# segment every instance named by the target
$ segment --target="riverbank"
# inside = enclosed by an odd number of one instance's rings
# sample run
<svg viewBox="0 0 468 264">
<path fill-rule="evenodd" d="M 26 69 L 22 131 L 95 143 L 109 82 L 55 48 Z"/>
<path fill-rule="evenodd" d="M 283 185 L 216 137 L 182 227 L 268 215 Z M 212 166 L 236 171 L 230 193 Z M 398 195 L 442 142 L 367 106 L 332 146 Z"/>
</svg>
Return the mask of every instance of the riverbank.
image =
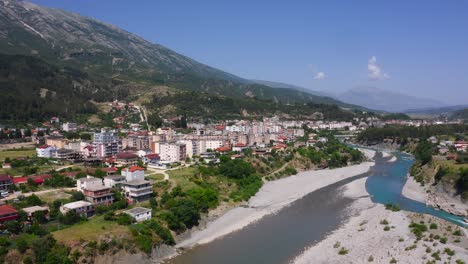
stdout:
<svg viewBox="0 0 468 264">
<path fill-rule="evenodd" d="M 421 263 L 440 258 L 441 262 L 460 259 L 464 260 L 468 259 L 468 241 L 466 236 L 452 236 L 452 231 L 456 230 L 457 226 L 446 221 L 431 216 L 411 213 L 402 211 L 394 212 L 387 210 L 380 204 L 375 204 L 371 201 L 365 188 L 366 177 L 352 182 L 344 187 L 343 196 L 356 199 L 349 211 L 351 218 L 339 229 L 317 244 L 307 249 L 294 260 L 294 264 L 317 263 L 365 263 L 369 262 L 376 263 L 410 263 Z M 437 224 L 437 229 L 431 229 L 425 233 L 423 240 L 418 240 L 408 227 L 413 222 L 420 222 Z M 443 243 L 437 240 L 435 235 L 448 237 L 447 242 Z M 450 252 L 454 250 L 454 256 L 449 256 L 446 252 Z"/>
<path fill-rule="evenodd" d="M 402 195 L 407 198 L 410 199 L 423 203 L 426 203 L 427 199 L 427 195 L 425 190 L 423 186 L 414 179 L 414 177 L 410 177 L 409 174 L 406 182 L 402 190 Z"/>
<path fill-rule="evenodd" d="M 228 211 L 220 217 L 213 221 L 208 223 L 206 228 L 192 233 L 191 237 L 179 243 L 176 247 L 180 249 L 185 248 L 189 248 L 197 244 L 202 244 L 207 243 L 237 230 L 239 230 L 269 214 L 273 214 L 282 208 L 303 197 L 309 193 L 339 181 L 367 172 L 374 163 L 372 162 L 364 162 L 364 163 L 347 167 L 329 170 L 309 171 L 301 172 L 296 175 L 266 183 L 255 196 L 251 198 L 245 206 L 232 209 Z M 369 155 L 372 152 L 368 151 Z"/>
</svg>

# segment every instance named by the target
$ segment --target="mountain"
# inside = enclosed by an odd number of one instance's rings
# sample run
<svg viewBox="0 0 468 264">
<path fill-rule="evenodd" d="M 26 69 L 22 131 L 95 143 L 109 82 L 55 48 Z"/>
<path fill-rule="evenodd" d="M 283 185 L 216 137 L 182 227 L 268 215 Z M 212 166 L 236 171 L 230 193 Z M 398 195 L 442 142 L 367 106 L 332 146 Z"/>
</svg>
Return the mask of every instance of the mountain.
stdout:
<svg viewBox="0 0 468 264">
<path fill-rule="evenodd" d="M 107 101 L 114 99 L 133 98 L 152 90 L 155 86 L 162 86 L 181 91 L 195 91 L 221 97 L 227 97 L 239 100 L 264 100 L 272 103 L 291 104 L 334 104 L 347 108 L 359 108 L 358 106 L 347 104 L 331 98 L 317 95 L 292 88 L 278 88 L 253 82 L 200 63 L 160 45 L 149 42 L 140 37 L 111 25 L 72 13 L 57 9 L 42 7 L 25 1 L 9 0 L 0 0 L 0 53 L 11 55 L 22 55 L 26 68 L 28 63 L 37 60 L 36 66 L 40 64 L 52 68 L 55 74 L 63 75 L 64 84 L 62 90 L 58 90 L 55 94 L 58 98 L 67 94 L 82 94 L 74 90 L 86 88 L 86 100 Z M 22 86 L 14 86 L 12 78 L 6 78 L 4 82 L 9 82 L 10 87 L 16 87 L 9 93 L 14 94 L 30 93 L 39 97 L 44 80 L 39 80 L 28 90 Z M 81 79 L 77 80 L 74 72 L 79 74 Z M 5 64 L 5 67 L 13 67 L 13 64 Z M 11 74 L 16 69 L 7 69 Z M 47 100 L 44 104 L 51 103 Z"/>
<path fill-rule="evenodd" d="M 416 114 L 437 115 L 450 115 L 459 110 L 464 110 L 462 109 L 468 108 L 468 105 L 455 105 L 455 106 L 435 107 L 428 108 L 414 109 L 409 109 L 404 111 L 405 113 L 412 114 Z"/>
<path fill-rule="evenodd" d="M 451 116 L 451 117 L 455 119 L 459 119 L 468 120 L 468 108 L 463 108 L 465 109 L 461 109 L 454 112 Z"/>
<path fill-rule="evenodd" d="M 446 104 L 436 100 L 411 96 L 395 92 L 385 90 L 373 87 L 357 87 L 349 90 L 337 96 L 337 99 L 352 104 L 361 105 L 371 109 L 374 109 L 391 112 L 402 112 L 408 109 L 412 109 L 425 108 L 443 105 Z"/>
<path fill-rule="evenodd" d="M 264 80 L 260 80 L 252 79 L 251 81 L 255 83 L 271 87 L 272 88 L 284 88 L 297 90 L 313 94 L 318 96 L 331 97 L 333 97 L 329 94 L 325 92 L 320 91 L 312 90 L 299 86 L 296 85 L 279 82 L 268 81 Z"/>
<path fill-rule="evenodd" d="M 4 120 L 16 122 L 29 120 L 49 116 L 75 117 L 80 114 L 91 114 L 97 111 L 96 107 L 89 101 L 97 84 L 90 85 L 87 74 L 68 68 L 64 69 L 60 69 L 39 59 L 28 56 L 16 55 L 0 55 L 0 104 L 0 120 Z"/>
</svg>

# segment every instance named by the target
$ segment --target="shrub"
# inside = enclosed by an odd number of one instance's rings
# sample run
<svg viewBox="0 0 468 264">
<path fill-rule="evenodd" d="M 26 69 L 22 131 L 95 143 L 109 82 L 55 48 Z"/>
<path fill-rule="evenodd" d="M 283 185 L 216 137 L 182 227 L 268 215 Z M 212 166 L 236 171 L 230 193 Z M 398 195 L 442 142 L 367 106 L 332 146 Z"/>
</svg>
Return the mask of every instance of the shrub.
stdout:
<svg viewBox="0 0 468 264">
<path fill-rule="evenodd" d="M 369 255 L 368 262 L 373 262 L 374 261 L 374 257 L 371 255 L 370 257 Z"/>
<path fill-rule="evenodd" d="M 429 228 L 432 229 L 437 229 L 438 228 L 437 224 L 433 223 L 431 223 Z"/>
<path fill-rule="evenodd" d="M 385 226 L 383 230 L 385 231 L 389 231 L 390 229 L 390 227 L 389 226 Z"/>
<path fill-rule="evenodd" d="M 455 236 L 462 236 L 462 233 L 460 229 L 458 229 L 454 231 L 453 234 Z"/>
<path fill-rule="evenodd" d="M 345 248 L 343 247 L 339 250 L 338 254 L 341 255 L 346 255 L 349 251 Z"/>
<path fill-rule="evenodd" d="M 455 255 L 455 251 L 450 249 L 451 248 L 445 248 L 444 250 L 444 254 L 445 253 L 450 256 L 451 256 Z"/>
<path fill-rule="evenodd" d="M 447 242 L 447 238 L 445 237 L 441 237 L 439 241 L 441 242 L 439 243 L 446 244 Z"/>
</svg>

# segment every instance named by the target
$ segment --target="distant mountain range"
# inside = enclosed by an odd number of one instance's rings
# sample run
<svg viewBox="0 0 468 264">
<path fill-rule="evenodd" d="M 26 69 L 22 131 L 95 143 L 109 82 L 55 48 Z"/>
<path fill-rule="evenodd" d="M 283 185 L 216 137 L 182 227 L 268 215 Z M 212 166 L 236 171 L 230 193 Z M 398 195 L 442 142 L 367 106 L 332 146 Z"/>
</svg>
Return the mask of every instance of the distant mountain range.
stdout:
<svg viewBox="0 0 468 264">
<path fill-rule="evenodd" d="M 150 91 L 154 86 L 164 86 L 176 90 L 195 91 L 223 97 L 229 97 L 239 100 L 255 98 L 273 103 L 292 104 L 333 104 L 345 108 L 362 108 L 297 87 L 281 84 L 277 85 L 248 80 L 198 62 L 160 45 L 149 42 L 140 37 L 111 25 L 72 13 L 57 9 L 42 7 L 25 1 L 9 0 L 0 0 L 0 53 L 8 55 L 23 55 L 21 67 L 27 68 L 34 61 L 26 57 L 34 58 L 36 65 L 48 65 L 53 68 L 52 72 L 59 72 L 70 82 L 63 86 L 77 91 L 65 91 L 46 88 L 57 97 L 66 96 L 61 93 L 78 94 L 86 93 L 85 99 L 99 101 L 123 99 Z M 14 85 L 14 80 L 10 76 L 2 80 L 9 85 L 11 94 L 23 94 L 25 87 Z M 33 96 L 40 96 L 41 87 L 37 86 L 29 89 Z M 16 98 L 17 105 L 27 105 L 21 98 Z M 12 75 L 16 69 L 4 69 Z M 5 63 L 3 67 L 12 67 L 13 63 Z M 54 114 L 67 114 L 67 112 L 59 111 Z M 48 99 L 40 105 L 48 105 Z M 78 74 L 79 80 L 72 74 Z"/>
<path fill-rule="evenodd" d="M 390 112 L 404 112 L 409 109 L 416 109 L 427 108 L 447 105 L 444 103 L 436 100 L 419 97 L 411 96 L 400 93 L 385 90 L 374 87 L 357 87 L 359 88 L 354 88 L 336 96 L 335 98 L 344 102 L 363 106 L 371 109 L 375 109 Z"/>
</svg>

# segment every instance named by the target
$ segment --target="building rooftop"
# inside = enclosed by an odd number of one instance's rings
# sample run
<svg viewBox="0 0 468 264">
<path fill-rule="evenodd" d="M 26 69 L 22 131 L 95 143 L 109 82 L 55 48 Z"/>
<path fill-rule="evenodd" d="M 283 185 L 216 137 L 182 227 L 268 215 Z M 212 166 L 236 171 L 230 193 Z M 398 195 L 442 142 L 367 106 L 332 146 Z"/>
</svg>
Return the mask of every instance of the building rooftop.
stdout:
<svg viewBox="0 0 468 264">
<path fill-rule="evenodd" d="M 10 205 L 4 205 L 0 206 L 0 215 L 4 215 L 11 214 L 19 212 L 18 211 Z"/>
<path fill-rule="evenodd" d="M 146 169 L 138 166 L 132 166 L 128 168 L 128 171 L 132 172 L 139 171 L 143 171 Z"/>
<path fill-rule="evenodd" d="M 74 209 L 83 207 L 87 206 L 91 206 L 94 205 L 90 202 L 84 201 L 78 201 L 69 203 L 63 205 L 63 207 L 70 209 Z"/>
<path fill-rule="evenodd" d="M 104 179 L 108 179 L 117 180 L 121 179 L 122 180 L 126 178 L 124 176 L 116 175 L 110 175 L 112 176 L 108 176 L 104 177 Z"/>
<path fill-rule="evenodd" d="M 129 181 L 123 184 L 126 184 L 124 185 L 136 186 L 145 184 L 149 184 L 152 182 L 145 180 L 132 180 L 134 181 Z"/>
<path fill-rule="evenodd" d="M 48 211 L 49 209 L 49 207 L 45 206 L 30 206 L 32 207 L 28 207 L 21 209 L 25 212 L 29 214 L 39 211 Z"/>
<path fill-rule="evenodd" d="M 151 212 L 152 210 L 147 208 L 141 207 L 136 207 L 125 211 L 124 212 L 131 215 L 136 215 L 144 213 Z"/>
</svg>

